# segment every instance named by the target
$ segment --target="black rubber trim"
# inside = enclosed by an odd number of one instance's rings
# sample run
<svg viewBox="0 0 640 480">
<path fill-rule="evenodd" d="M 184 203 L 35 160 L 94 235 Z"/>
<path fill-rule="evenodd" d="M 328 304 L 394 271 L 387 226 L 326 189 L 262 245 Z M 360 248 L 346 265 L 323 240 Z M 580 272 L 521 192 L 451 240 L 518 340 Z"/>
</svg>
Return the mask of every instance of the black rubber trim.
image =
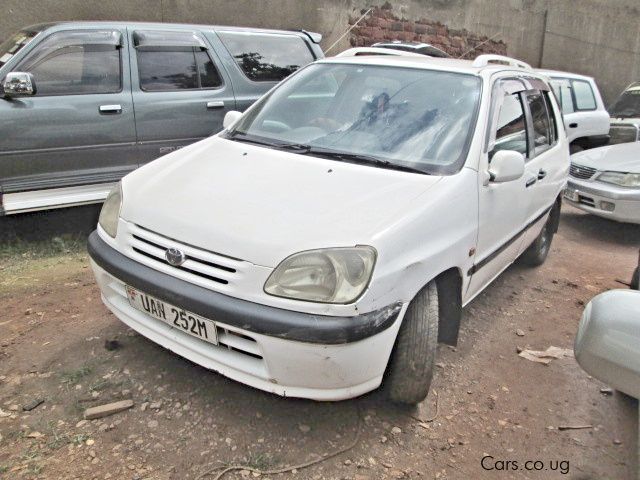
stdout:
<svg viewBox="0 0 640 480">
<path fill-rule="evenodd" d="M 555 203 L 546 209 L 517 233 L 497 249 L 480 261 L 472 266 L 466 275 L 470 276 L 479 271 L 483 267 L 489 263 L 521 237 L 530 228 L 541 219 L 550 212 L 555 204 Z"/>
<path fill-rule="evenodd" d="M 394 304 L 376 311 L 350 317 L 327 316 L 296 312 L 259 304 L 221 294 L 163 273 L 141 264 L 115 250 L 100 238 L 96 230 L 88 238 L 88 252 L 93 261 L 106 271 L 124 283 L 169 303 L 207 318 L 221 322 L 251 332 L 291 340 L 319 344 L 342 344 L 360 341 L 383 331 L 394 323 L 401 309 L 401 303 Z"/>
</svg>

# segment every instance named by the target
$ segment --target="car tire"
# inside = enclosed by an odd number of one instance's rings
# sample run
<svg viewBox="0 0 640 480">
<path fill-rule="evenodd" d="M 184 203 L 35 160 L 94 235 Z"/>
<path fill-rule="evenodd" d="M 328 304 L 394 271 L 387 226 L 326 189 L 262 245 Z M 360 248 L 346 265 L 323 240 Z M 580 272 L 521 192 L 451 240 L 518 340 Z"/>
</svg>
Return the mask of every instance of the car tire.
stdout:
<svg viewBox="0 0 640 480">
<path fill-rule="evenodd" d="M 571 155 L 575 153 L 577 153 L 584 150 L 584 149 L 581 145 L 577 144 L 574 143 L 569 146 L 569 150 Z"/>
<path fill-rule="evenodd" d="M 403 404 L 414 405 L 419 403 L 425 399 L 429 391 L 432 379 L 438 340 L 439 305 L 436 282 L 432 281 L 418 293 L 409 305 L 399 331 L 389 365 L 386 385 L 390 399 L 395 402 Z"/>
<path fill-rule="evenodd" d="M 537 238 L 534 241 L 521 256 L 521 262 L 528 266 L 534 267 L 542 265 L 545 261 L 548 255 L 554 234 L 553 223 L 552 225 L 553 210 Z"/>
</svg>

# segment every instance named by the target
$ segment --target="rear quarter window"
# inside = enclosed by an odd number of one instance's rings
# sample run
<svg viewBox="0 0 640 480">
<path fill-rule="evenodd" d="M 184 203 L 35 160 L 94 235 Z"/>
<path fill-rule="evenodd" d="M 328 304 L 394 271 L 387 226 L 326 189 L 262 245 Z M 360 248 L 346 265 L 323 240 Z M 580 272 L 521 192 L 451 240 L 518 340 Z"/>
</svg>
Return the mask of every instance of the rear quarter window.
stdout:
<svg viewBox="0 0 640 480">
<path fill-rule="evenodd" d="M 300 37 L 296 35 L 278 34 L 266 34 L 247 32 L 218 31 L 217 33 L 224 45 L 245 75 L 253 81 L 264 82 L 280 81 L 302 67 L 316 60 L 306 42 Z"/>
</svg>

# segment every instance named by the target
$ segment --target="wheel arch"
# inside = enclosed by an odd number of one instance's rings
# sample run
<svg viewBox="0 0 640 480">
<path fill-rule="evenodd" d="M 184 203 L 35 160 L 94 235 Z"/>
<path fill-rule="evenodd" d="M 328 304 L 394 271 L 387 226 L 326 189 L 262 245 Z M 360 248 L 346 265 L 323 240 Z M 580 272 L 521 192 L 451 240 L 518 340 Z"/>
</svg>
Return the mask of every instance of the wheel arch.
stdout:
<svg viewBox="0 0 640 480">
<path fill-rule="evenodd" d="M 456 267 L 452 267 L 439 274 L 435 279 L 438 292 L 439 311 L 438 330 L 438 342 L 454 346 L 457 345 L 462 314 L 462 271 Z"/>
</svg>

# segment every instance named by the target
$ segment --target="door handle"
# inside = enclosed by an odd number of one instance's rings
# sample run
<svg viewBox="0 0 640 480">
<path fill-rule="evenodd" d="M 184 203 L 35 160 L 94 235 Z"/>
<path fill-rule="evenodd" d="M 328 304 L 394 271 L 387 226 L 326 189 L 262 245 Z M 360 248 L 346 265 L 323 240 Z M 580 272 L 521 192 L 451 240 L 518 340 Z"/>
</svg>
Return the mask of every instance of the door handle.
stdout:
<svg viewBox="0 0 640 480">
<path fill-rule="evenodd" d="M 571 128 L 576 128 L 578 127 L 578 123 L 572 122 L 574 123 L 570 123 L 569 126 Z"/>
<path fill-rule="evenodd" d="M 535 184 L 537 182 L 537 178 L 536 177 L 532 177 L 526 181 L 525 187 L 528 188 Z"/>
<path fill-rule="evenodd" d="M 207 109 L 215 109 L 224 108 L 225 105 L 223 101 L 210 101 L 206 103 Z"/>
<path fill-rule="evenodd" d="M 547 173 L 545 170 L 541 169 L 540 169 L 538 173 L 537 179 L 540 180 L 544 179 L 546 177 Z"/>
<path fill-rule="evenodd" d="M 113 104 L 111 105 L 103 105 L 99 106 L 99 110 L 100 114 L 117 114 L 122 113 L 122 106 L 118 104 Z"/>
</svg>

